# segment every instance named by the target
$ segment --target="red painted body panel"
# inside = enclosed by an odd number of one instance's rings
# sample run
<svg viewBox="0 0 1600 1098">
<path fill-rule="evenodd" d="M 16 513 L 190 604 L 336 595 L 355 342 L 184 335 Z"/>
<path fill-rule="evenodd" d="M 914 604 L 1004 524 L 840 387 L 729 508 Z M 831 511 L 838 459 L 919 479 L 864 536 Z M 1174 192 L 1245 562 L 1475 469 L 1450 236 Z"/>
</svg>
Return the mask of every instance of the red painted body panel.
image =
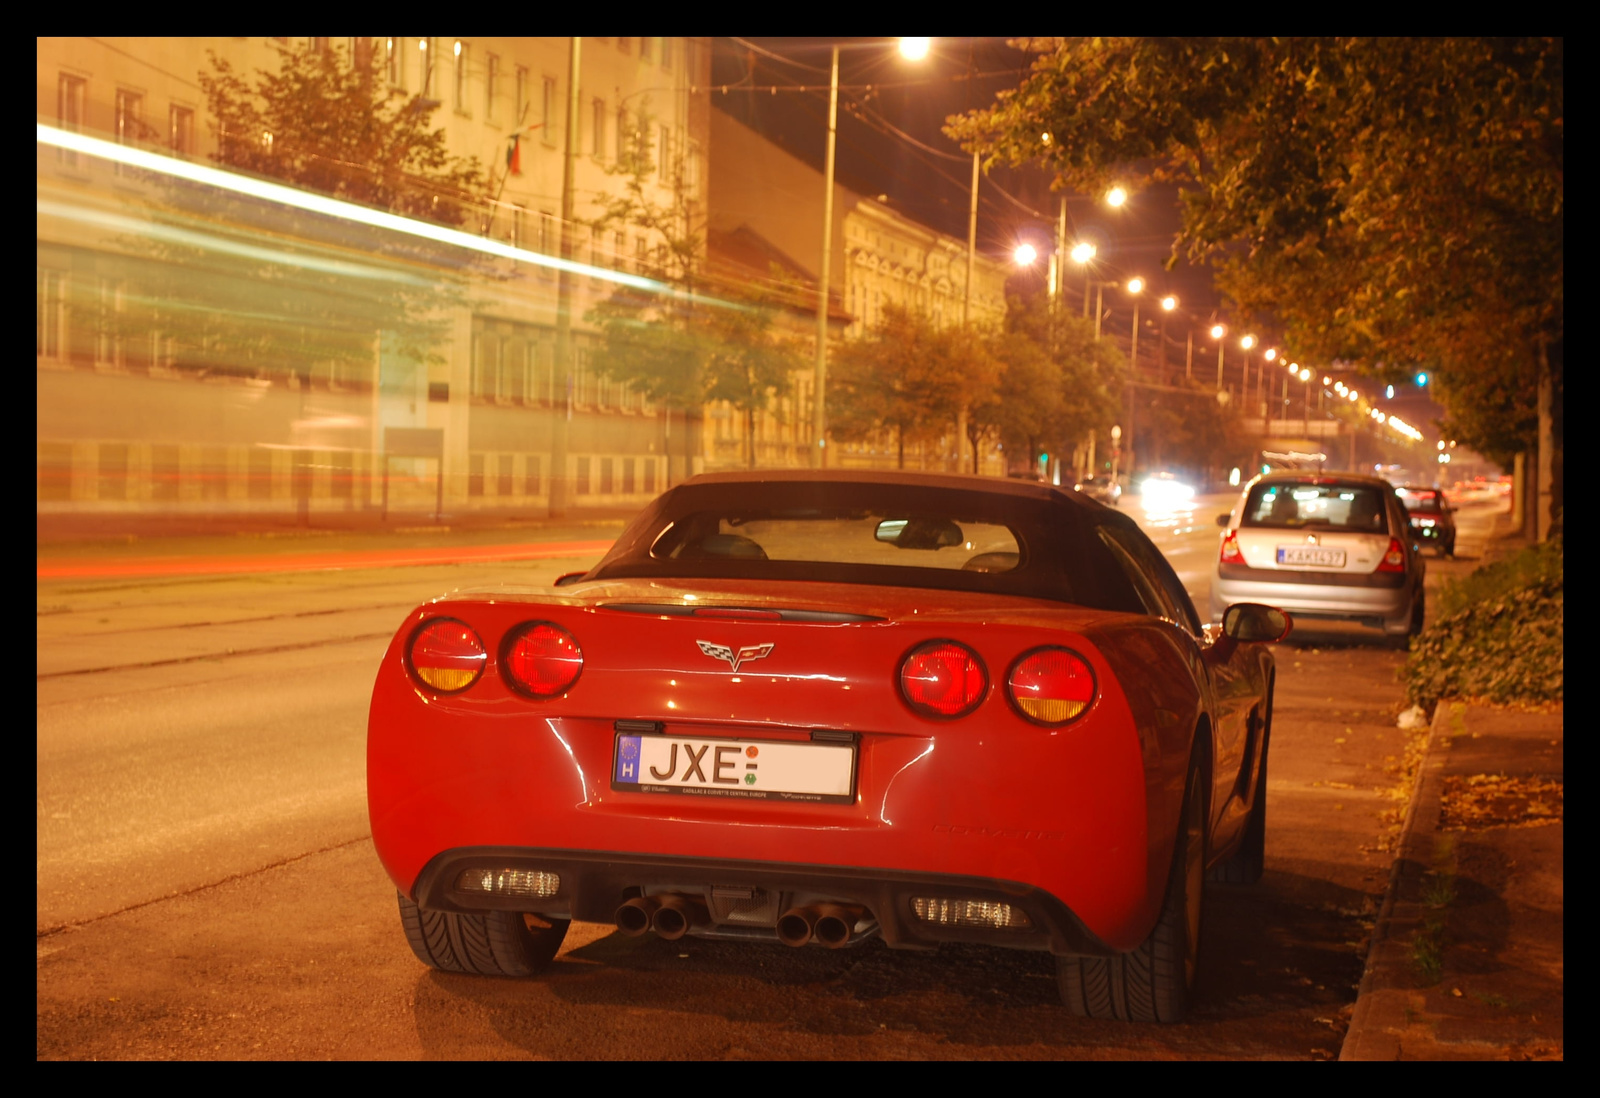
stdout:
<svg viewBox="0 0 1600 1098">
<path fill-rule="evenodd" d="M 1099 641 L 1143 659 L 1137 638 L 1159 624 L 1151 619 L 1030 600 L 947 592 L 818 584 L 720 582 L 694 585 L 705 602 L 852 611 L 887 618 L 882 622 L 823 624 L 661 617 L 597 609 L 597 602 L 682 601 L 682 591 L 647 582 L 595 584 L 539 595 L 504 592 L 439 600 L 411 614 L 389 649 L 375 687 L 370 718 L 368 782 L 374 841 L 391 878 L 408 893 L 428 860 L 453 847 L 497 845 L 743 859 L 827 866 L 880 867 L 994 878 L 1035 885 L 1060 898 L 1106 945 L 1131 949 L 1148 934 L 1160 903 L 1194 722 L 1143 737 Z M 812 805 L 615 792 L 610 789 L 614 719 L 657 719 L 685 733 L 804 738 L 811 727 L 861 733 L 856 803 Z M 991 689 L 975 713 L 952 722 L 919 718 L 901 700 L 894 682 L 900 660 L 915 644 L 951 636 L 976 649 L 987 666 Z M 1017 656 L 1042 643 L 1072 646 L 1092 664 L 1100 687 L 1090 711 L 1062 729 L 1044 728 L 1020 718 L 1004 696 L 1004 676 Z M 564 697 L 537 702 L 512 692 L 499 675 L 495 654 L 506 631 L 529 620 L 554 620 L 574 634 L 584 653 L 584 672 Z M 403 668 L 404 646 L 417 623 L 441 615 L 471 623 L 492 655 L 483 679 L 460 695 L 438 696 L 417 686 Z M 772 654 L 738 672 L 698 651 L 701 639 L 732 645 L 773 643 Z M 1189 679 L 1188 712 L 1200 704 Z"/>
</svg>

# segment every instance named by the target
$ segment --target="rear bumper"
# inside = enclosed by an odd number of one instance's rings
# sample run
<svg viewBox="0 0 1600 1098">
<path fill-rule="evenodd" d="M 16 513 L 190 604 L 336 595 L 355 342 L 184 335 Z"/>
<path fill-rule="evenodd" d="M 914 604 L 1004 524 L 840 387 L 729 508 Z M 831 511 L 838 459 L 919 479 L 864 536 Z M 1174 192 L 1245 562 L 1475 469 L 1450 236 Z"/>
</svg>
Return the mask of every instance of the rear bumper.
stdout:
<svg viewBox="0 0 1600 1098">
<path fill-rule="evenodd" d="M 1238 574 L 1244 570 L 1235 565 L 1230 575 L 1216 574 L 1212 581 L 1210 604 L 1212 621 L 1220 622 L 1227 605 L 1243 602 L 1267 603 L 1303 617 L 1354 620 L 1381 627 L 1388 633 L 1405 633 L 1410 629 L 1414 588 L 1405 576 L 1395 576 L 1400 582 L 1394 586 L 1360 585 L 1351 581 L 1368 577 L 1340 577 L 1345 581 L 1337 584 L 1308 581 L 1308 573 L 1282 573 L 1250 567 L 1248 577 Z"/>
<path fill-rule="evenodd" d="M 418 878 L 413 899 L 424 908 L 449 911 L 512 910 L 597 923 L 613 923 L 618 907 L 632 896 L 670 893 L 703 899 L 705 920 L 688 931 L 692 935 L 778 942 L 776 919 L 790 908 L 826 902 L 858 906 L 877 924 L 876 931 L 891 948 L 930 949 L 944 942 L 965 942 L 1070 955 L 1111 955 L 1115 953 L 1057 898 L 1033 886 L 990 878 L 866 868 L 507 847 L 471 847 L 450 850 L 433 859 Z M 1026 914 L 1030 926 L 1013 928 L 938 925 L 917 917 L 911 901 L 919 897 L 1004 903 Z M 462 872 L 474 869 L 513 869 L 556 873 L 561 879 L 555 894 L 547 898 L 505 897 L 456 889 Z M 755 893 L 767 914 L 730 917 L 716 894 Z"/>
</svg>

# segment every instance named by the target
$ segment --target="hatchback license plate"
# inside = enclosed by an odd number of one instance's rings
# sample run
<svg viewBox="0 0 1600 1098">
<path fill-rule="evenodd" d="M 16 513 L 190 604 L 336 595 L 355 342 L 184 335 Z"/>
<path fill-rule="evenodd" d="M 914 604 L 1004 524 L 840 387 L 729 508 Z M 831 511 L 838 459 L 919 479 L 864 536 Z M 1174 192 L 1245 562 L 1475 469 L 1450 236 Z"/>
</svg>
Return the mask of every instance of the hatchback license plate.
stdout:
<svg viewBox="0 0 1600 1098">
<path fill-rule="evenodd" d="M 1308 546 L 1277 547 L 1276 560 L 1279 565 L 1291 565 L 1333 567 L 1343 567 L 1346 559 L 1345 550 Z"/>
<path fill-rule="evenodd" d="M 624 792 L 665 793 L 821 803 L 853 803 L 856 751 L 855 744 L 708 738 L 661 735 L 622 735 L 616 737 L 611 788 Z"/>
</svg>

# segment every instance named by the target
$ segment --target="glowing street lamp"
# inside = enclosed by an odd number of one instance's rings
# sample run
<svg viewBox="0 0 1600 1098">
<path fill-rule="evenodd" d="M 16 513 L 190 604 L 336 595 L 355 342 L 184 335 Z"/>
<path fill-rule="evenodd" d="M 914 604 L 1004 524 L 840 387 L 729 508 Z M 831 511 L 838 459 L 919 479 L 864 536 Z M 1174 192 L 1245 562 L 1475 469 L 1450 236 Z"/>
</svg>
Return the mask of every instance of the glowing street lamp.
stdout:
<svg viewBox="0 0 1600 1098">
<path fill-rule="evenodd" d="M 900 38 L 899 43 L 899 52 L 905 59 L 913 61 L 920 61 L 926 58 L 929 52 L 931 44 L 931 38 L 923 37 L 915 38 Z"/>
<path fill-rule="evenodd" d="M 1031 266 L 1037 258 L 1037 250 L 1032 244 L 1022 243 L 1017 246 L 1014 252 L 1015 262 L 1020 266 Z"/>
<path fill-rule="evenodd" d="M 1122 186 L 1113 186 L 1106 194 L 1105 201 L 1110 205 L 1114 207 L 1121 207 L 1126 203 L 1128 196 L 1128 192 Z"/>
</svg>

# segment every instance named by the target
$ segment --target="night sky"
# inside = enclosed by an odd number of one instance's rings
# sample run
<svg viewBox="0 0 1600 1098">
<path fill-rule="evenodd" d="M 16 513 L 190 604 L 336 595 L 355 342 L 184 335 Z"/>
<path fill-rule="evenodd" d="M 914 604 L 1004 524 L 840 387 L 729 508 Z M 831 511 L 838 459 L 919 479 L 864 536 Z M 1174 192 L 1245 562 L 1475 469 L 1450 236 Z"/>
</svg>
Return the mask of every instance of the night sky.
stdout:
<svg viewBox="0 0 1600 1098">
<path fill-rule="evenodd" d="M 901 59 L 894 39 L 749 38 L 742 40 L 786 59 L 786 63 L 740 45 L 734 38 L 714 38 L 712 104 L 821 170 L 825 151 L 829 46 L 840 42 L 840 116 L 836 171 L 840 183 L 869 197 L 887 196 L 887 204 L 907 217 L 962 240 L 966 238 L 971 160 L 940 131 L 946 116 L 991 102 L 997 90 L 1016 87 L 1030 59 L 1000 38 L 935 38 L 930 58 L 918 63 Z M 1182 265 L 1171 271 L 1164 269 L 1179 222 L 1176 188 L 1167 187 L 1136 194 L 1120 211 L 1089 197 L 1068 193 L 1068 243 L 1088 239 L 1098 246 L 1099 278 L 1125 280 L 1135 274 L 1146 278 L 1154 297 L 1173 291 L 1195 324 L 1210 322 L 1219 303 L 1207 270 Z M 983 254 L 1002 259 L 1023 239 L 1046 254 L 1052 245 L 1059 200 L 1043 170 L 996 169 L 981 181 L 977 244 Z M 1106 292 L 1107 331 L 1126 332 L 1131 312 L 1119 294 Z M 942 154 L 924 151 L 874 125 L 874 115 Z M 1082 307 L 1082 284 L 1076 266 L 1069 264 L 1066 298 Z M 1042 283 L 1047 261 L 1040 260 L 1033 278 Z"/>
</svg>

